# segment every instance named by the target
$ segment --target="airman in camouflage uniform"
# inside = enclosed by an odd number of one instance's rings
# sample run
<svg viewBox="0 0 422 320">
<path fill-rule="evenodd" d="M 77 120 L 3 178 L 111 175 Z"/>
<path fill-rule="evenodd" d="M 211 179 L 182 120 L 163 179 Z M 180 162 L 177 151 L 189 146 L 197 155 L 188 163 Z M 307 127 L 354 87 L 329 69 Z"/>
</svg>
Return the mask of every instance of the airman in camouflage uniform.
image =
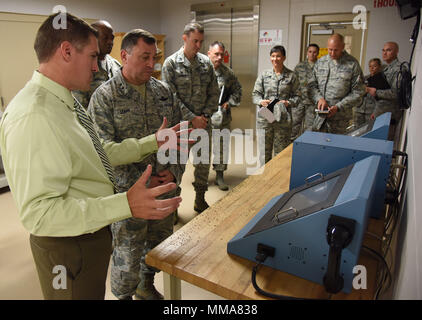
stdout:
<svg viewBox="0 0 422 320">
<path fill-rule="evenodd" d="M 300 84 L 301 98 L 297 107 L 292 110 L 292 135 L 291 140 L 293 141 L 305 131 L 308 130 L 312 131 L 312 127 L 315 116 L 315 105 L 308 95 L 308 80 L 312 74 L 313 68 L 319 52 L 319 46 L 315 44 L 309 44 L 307 51 L 307 59 L 297 64 L 294 70 L 298 79 Z"/>
<path fill-rule="evenodd" d="M 377 101 L 368 92 L 364 97 L 363 102 L 360 106 L 355 108 L 354 117 L 354 125 L 356 128 L 360 127 L 370 121 L 372 115 L 375 109 Z M 364 77 L 365 81 L 366 82 L 369 75 L 368 75 Z"/>
<path fill-rule="evenodd" d="M 360 127 L 366 123 L 370 121 L 372 115 L 376 107 L 377 102 L 375 98 L 367 92 L 364 98 L 362 105 L 356 108 L 354 114 L 354 125 L 356 128 Z M 365 76 L 364 83 L 367 84 L 368 78 L 372 76 L 381 71 L 381 62 L 379 58 L 374 58 L 369 61 L 369 68 L 370 74 Z"/>
<path fill-rule="evenodd" d="M 208 189 L 208 178 L 210 165 L 211 151 L 211 127 L 209 118 L 218 108 L 219 89 L 212 63 L 207 56 L 199 53 L 204 37 L 204 29 L 199 23 L 191 23 L 185 26 L 183 37 L 184 42 L 184 46 L 165 60 L 162 70 L 162 78 L 170 87 L 174 95 L 175 104 L 181 109 L 183 119 L 188 120 L 194 129 L 203 129 L 207 130 L 208 134 L 209 157 L 207 163 L 200 162 L 194 165 L 194 180 L 193 184 L 196 194 L 194 210 L 200 213 L 209 207 L 205 200 L 205 193 Z M 194 162 L 197 162 L 197 155 L 194 153 Z"/>
<path fill-rule="evenodd" d="M 231 108 L 239 105 L 241 101 L 242 89 L 241 85 L 234 73 L 233 70 L 222 63 L 225 50 L 224 44 L 220 42 L 216 41 L 209 46 L 208 56 L 213 64 L 220 92 L 224 86 L 224 95 L 227 91 L 227 101 L 223 101 L 221 107 L 223 116 L 221 125 L 219 126 L 212 124 L 212 129 L 224 130 L 225 129 L 230 130 L 230 124 L 232 120 L 231 112 Z M 213 164 L 213 168 L 216 172 L 216 183 L 221 191 L 228 190 L 228 186 L 224 183 L 223 173 L 227 168 L 228 159 L 230 150 L 229 143 L 224 144 L 222 138 L 217 141 L 213 141 L 213 153 L 214 157 Z M 216 159 L 221 160 L 216 163 Z"/>
<path fill-rule="evenodd" d="M 370 94 L 377 99 L 377 104 L 373 114 L 371 117 L 374 118 L 386 112 L 392 112 L 392 125 L 396 124 L 401 118 L 402 112 L 399 108 L 397 92 L 397 76 L 400 71 L 400 66 L 401 64 L 397 58 L 399 48 L 396 42 L 388 42 L 384 45 L 382 55 L 383 55 L 383 59 L 386 64 L 383 69 L 384 74 L 391 88 L 384 90 L 377 90 L 374 88 L 368 88 Z"/>
<path fill-rule="evenodd" d="M 284 66 L 285 56 L 285 49 L 281 46 L 276 46 L 271 49 L 270 53 L 273 69 L 266 70 L 257 78 L 252 95 L 252 99 L 254 104 L 261 108 L 266 106 L 277 97 L 280 101 L 274 106 L 274 113 L 276 113 L 276 109 L 280 108 L 281 118 L 271 123 L 259 114 L 257 121 L 257 129 L 265 129 L 265 136 L 258 136 L 259 144 L 263 143 L 265 138 L 265 155 L 260 154 L 260 161 L 261 165 L 268 162 L 272 158 L 273 148 L 276 155 L 291 143 L 292 109 L 297 107 L 300 99 L 299 81 L 295 73 Z"/>
<path fill-rule="evenodd" d="M 344 134 L 353 117 L 353 113 L 352 108 L 361 105 L 363 97 L 365 93 L 365 87 L 363 83 L 363 73 L 357 60 L 346 52 L 344 50 L 344 40 L 342 35 L 335 34 L 328 39 L 328 48 L 329 54 L 322 57 L 315 63 L 313 73 L 309 82 L 309 89 L 310 95 L 314 102 L 317 103 L 317 108 L 321 110 L 329 110 L 329 115 L 316 115 L 313 128 L 315 131 L 319 131 L 340 134 Z"/>
<path fill-rule="evenodd" d="M 114 35 L 112 27 L 107 21 L 97 21 L 91 25 L 99 32 L 98 40 L 100 53 L 98 57 L 98 71 L 93 73 L 93 79 L 91 82 L 89 91 L 72 91 L 73 95 L 80 103 L 84 108 L 88 108 L 90 99 L 94 91 L 102 84 L 117 74 L 117 72 L 121 67 L 120 63 L 108 54 L 112 51 Z"/>
<path fill-rule="evenodd" d="M 160 128 L 165 116 L 171 126 L 180 122 L 181 118 L 180 110 L 175 104 L 170 88 L 164 83 L 151 77 L 156 55 L 156 45 L 154 36 L 145 30 L 135 29 L 125 35 L 122 41 L 122 52 L 123 68 L 111 79 L 96 90 L 91 99 L 88 110 L 94 121 L 96 129 L 100 137 L 106 141 L 114 141 L 119 142 L 127 138 L 142 138 L 154 133 Z M 162 295 L 153 287 L 154 275 L 159 271 L 145 264 L 145 255 L 173 232 L 173 216 L 169 215 L 164 220 L 147 220 L 131 218 L 111 224 L 113 238 L 114 249 L 112 257 L 111 278 L 111 289 L 114 295 L 120 299 L 131 299 L 132 295 L 140 299 L 163 299 Z M 173 180 L 178 186 L 181 182 L 184 166 L 176 164 L 160 164 L 156 153 L 139 162 L 115 167 L 116 182 L 120 191 L 125 192 L 132 186 L 146 169 L 148 165 L 152 165 L 152 172 L 149 184 L 150 188 Z M 166 193 L 162 198 L 170 198 L 176 194 L 176 190 Z"/>
</svg>

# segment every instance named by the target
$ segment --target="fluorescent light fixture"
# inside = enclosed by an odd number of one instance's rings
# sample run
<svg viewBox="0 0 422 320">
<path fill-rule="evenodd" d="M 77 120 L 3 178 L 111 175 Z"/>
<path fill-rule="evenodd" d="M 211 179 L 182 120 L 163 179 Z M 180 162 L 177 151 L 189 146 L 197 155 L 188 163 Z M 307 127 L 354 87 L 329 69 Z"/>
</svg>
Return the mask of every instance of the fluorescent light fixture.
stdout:
<svg viewBox="0 0 422 320">
<path fill-rule="evenodd" d="M 329 35 L 333 34 L 334 30 L 332 29 L 328 29 L 330 30 L 312 30 L 312 35 Z"/>
</svg>

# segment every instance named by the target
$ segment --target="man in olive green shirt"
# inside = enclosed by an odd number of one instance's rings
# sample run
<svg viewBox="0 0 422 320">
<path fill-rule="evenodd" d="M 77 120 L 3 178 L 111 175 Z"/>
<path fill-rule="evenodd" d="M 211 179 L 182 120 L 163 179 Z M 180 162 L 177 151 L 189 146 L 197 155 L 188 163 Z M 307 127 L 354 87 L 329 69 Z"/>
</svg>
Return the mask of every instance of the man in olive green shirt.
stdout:
<svg viewBox="0 0 422 320">
<path fill-rule="evenodd" d="M 95 131 L 89 132 L 75 106 L 70 90 L 89 89 L 93 71 L 97 71 L 97 58 L 98 52 L 97 31 L 78 18 L 68 13 L 66 15 L 67 29 L 54 28 L 54 19 L 59 13 L 47 18 L 38 31 L 34 46 L 40 65 L 32 78 L 8 105 L 0 123 L 0 144 L 6 175 L 24 227 L 31 233 L 31 247 L 45 299 L 104 299 L 105 283 L 111 250 L 111 236 L 108 225 L 113 222 L 133 216 L 145 219 L 162 219 L 173 212 L 180 205 L 181 197 L 156 201 L 157 196 L 175 189 L 177 184 L 172 183 L 148 189 L 145 185 L 151 173 L 150 166 L 138 181 L 126 193 L 114 194 L 114 186 L 107 171 L 107 165 L 118 165 L 141 160 L 158 149 L 164 142 L 158 142 L 154 134 L 141 139 L 127 139 L 119 143 L 103 143 L 106 159 L 101 158 L 101 151 L 95 143 Z M 65 268 L 65 275 L 56 273 L 56 267 Z M 167 129 L 160 130 L 178 130 L 177 126 Z M 85 111 L 81 109 L 85 118 L 89 119 Z M 57 276 L 63 276 L 57 285 Z"/>
</svg>

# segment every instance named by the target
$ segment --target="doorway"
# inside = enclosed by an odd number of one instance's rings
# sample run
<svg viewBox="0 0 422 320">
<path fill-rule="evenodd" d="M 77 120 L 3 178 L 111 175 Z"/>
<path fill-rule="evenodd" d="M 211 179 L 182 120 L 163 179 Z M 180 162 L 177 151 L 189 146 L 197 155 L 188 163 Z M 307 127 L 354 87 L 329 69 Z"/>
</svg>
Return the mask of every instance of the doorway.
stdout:
<svg viewBox="0 0 422 320">
<path fill-rule="evenodd" d="M 328 53 L 327 46 L 328 37 L 335 33 L 343 34 L 345 41 L 345 51 L 357 59 L 362 67 L 365 63 L 365 58 L 367 34 L 366 29 L 356 28 L 353 23 L 354 15 L 349 13 L 342 14 L 328 14 L 304 16 L 303 25 L 303 32 L 301 56 L 301 60 L 306 59 L 306 49 L 310 43 L 316 43 L 320 48 L 320 52 L 318 58 Z M 367 26 L 369 21 L 369 13 L 367 13 Z"/>
<path fill-rule="evenodd" d="M 252 102 L 251 94 L 253 90 L 257 72 L 258 50 L 259 0 L 246 0 L 238 1 L 237 0 L 221 2 L 192 5 L 191 8 L 193 19 L 204 26 L 205 34 L 204 41 L 201 52 L 206 55 L 210 44 L 217 40 L 223 42 L 227 51 L 224 63 L 233 70 L 242 86 L 242 97 L 240 105 L 232 110 L 232 117 L 231 130 L 236 129 L 255 129 L 255 107 Z"/>
</svg>

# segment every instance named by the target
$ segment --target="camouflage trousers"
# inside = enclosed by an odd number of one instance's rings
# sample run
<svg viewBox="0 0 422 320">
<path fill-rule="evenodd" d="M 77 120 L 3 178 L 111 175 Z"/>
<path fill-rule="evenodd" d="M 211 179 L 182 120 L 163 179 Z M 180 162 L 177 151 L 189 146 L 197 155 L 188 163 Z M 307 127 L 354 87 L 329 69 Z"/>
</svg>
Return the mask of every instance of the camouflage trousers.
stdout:
<svg viewBox="0 0 422 320">
<path fill-rule="evenodd" d="M 305 130 L 312 131 L 312 128 L 315 116 L 315 106 L 312 104 L 304 105 L 300 102 L 299 106 L 292 108 L 292 126 L 291 141 L 293 141 L 300 136 Z"/>
<path fill-rule="evenodd" d="M 345 134 L 349 125 L 350 125 L 350 119 L 346 118 L 339 118 L 334 120 L 334 119 L 327 118 L 324 122 L 319 131 L 321 132 L 337 134 Z"/>
<path fill-rule="evenodd" d="M 228 139 L 224 144 L 224 138 L 219 136 L 213 137 L 212 145 L 213 157 L 213 170 L 218 171 L 223 171 L 227 170 L 227 165 L 229 156 L 230 148 L 230 136 L 229 134 Z M 224 113 L 223 120 L 221 126 L 217 127 L 213 125 L 211 129 L 217 129 L 222 130 L 226 129 L 230 131 L 230 125 L 231 121 Z M 219 159 L 218 163 L 215 162 Z"/>
<path fill-rule="evenodd" d="M 315 106 L 314 104 L 310 104 L 305 106 L 305 117 L 304 121 L 303 132 L 306 131 L 312 131 L 312 128 L 315 117 Z"/>
<path fill-rule="evenodd" d="M 132 218 L 113 223 L 111 226 L 114 247 L 113 251 L 111 265 L 111 291 L 119 300 L 133 296 L 143 276 L 157 273 L 160 271 L 145 264 L 145 255 L 152 249 L 173 233 L 173 214 L 171 214 L 164 219 L 160 220 L 148 220 Z"/>
<path fill-rule="evenodd" d="M 260 132 L 258 132 L 258 144 L 260 145 L 265 144 L 265 154 L 260 154 L 260 162 L 261 166 L 266 163 L 272 159 L 273 149 L 275 155 L 279 153 L 291 143 L 291 134 L 292 126 L 290 122 L 282 122 L 274 121 L 272 124 L 264 120 L 257 120 L 257 129 L 262 129 L 266 131 L 264 135 Z"/>
<path fill-rule="evenodd" d="M 205 145 L 205 142 L 201 142 L 202 137 L 189 148 L 192 152 L 194 164 L 193 163 L 194 169 L 194 182 L 191 184 L 194 186 L 194 190 L 197 192 L 199 191 L 204 192 L 208 190 L 208 181 L 211 159 L 211 145 L 212 145 L 211 141 L 212 137 L 211 132 L 211 126 L 207 126 L 206 130 L 208 134 L 208 139 L 207 143 L 208 151 L 208 157 L 205 162 L 199 161 L 201 158 L 201 148 L 197 149 L 193 147 L 198 144 Z M 195 152 L 192 150 L 195 149 Z"/>
<path fill-rule="evenodd" d="M 371 114 L 361 113 L 363 112 L 354 111 L 353 118 L 354 125 L 356 128 L 360 127 L 370 121 L 370 118 Z"/>
<path fill-rule="evenodd" d="M 292 122 L 291 137 L 291 141 L 293 141 L 302 134 L 303 126 L 303 122 L 305 115 L 305 107 L 304 105 L 300 103 L 299 105 L 293 108 L 292 109 Z"/>
<path fill-rule="evenodd" d="M 376 109 L 375 107 L 374 114 L 375 118 L 382 114 L 387 112 L 391 112 L 392 114 L 392 119 L 396 121 L 398 124 L 398 121 L 402 118 L 403 112 L 403 111 L 399 109 L 397 105 L 393 104 L 392 104 L 388 101 L 383 100 L 378 102 Z"/>
</svg>

